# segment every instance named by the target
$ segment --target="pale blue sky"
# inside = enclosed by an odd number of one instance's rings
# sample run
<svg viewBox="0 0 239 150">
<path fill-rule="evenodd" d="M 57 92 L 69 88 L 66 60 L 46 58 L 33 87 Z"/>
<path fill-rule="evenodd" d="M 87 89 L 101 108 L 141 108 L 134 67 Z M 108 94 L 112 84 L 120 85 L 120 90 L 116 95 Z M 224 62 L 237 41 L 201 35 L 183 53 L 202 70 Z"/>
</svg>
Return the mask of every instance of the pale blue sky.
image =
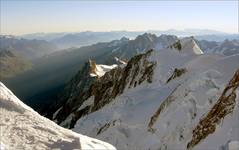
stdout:
<svg viewBox="0 0 239 150">
<path fill-rule="evenodd" d="M 156 30 L 179 29 L 191 28 L 210 29 L 233 33 L 238 33 L 238 1 L 167 1 L 97 1 L 79 1 L 81 0 L 69 1 L 60 0 L 40 1 L 35 0 L 27 1 L 1 0 L 1 34 L 13 34 L 17 35 L 21 34 L 37 32 L 74 32 L 90 30 L 93 31 L 102 31 L 125 30 L 133 31 L 138 30 Z"/>
</svg>

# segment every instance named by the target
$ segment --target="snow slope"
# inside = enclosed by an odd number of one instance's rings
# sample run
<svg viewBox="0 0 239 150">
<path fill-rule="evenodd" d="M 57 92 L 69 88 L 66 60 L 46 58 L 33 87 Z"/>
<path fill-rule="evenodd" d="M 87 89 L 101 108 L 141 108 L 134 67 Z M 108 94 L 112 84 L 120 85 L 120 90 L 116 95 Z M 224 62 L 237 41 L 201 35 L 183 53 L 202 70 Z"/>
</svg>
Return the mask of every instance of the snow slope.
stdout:
<svg viewBox="0 0 239 150">
<path fill-rule="evenodd" d="M 185 53 L 189 53 L 190 55 L 190 53 L 199 54 L 203 54 L 203 53 L 202 51 L 196 43 L 193 37 L 186 37 L 188 38 L 184 38 L 181 40 L 182 48 L 183 49 Z"/>
<path fill-rule="evenodd" d="M 103 149 L 114 150 L 115 148 L 111 145 L 102 141 L 78 134 L 69 130 L 63 128 L 59 126 L 53 122 L 41 116 L 36 112 L 18 99 L 4 84 L 0 82 L 0 144 L 0 149 L 10 150 L 23 149 L 57 149 L 69 150 L 70 149 Z"/>
<path fill-rule="evenodd" d="M 149 59 L 156 62 L 157 65 L 154 71 L 153 80 L 152 84 L 144 83 L 134 88 L 124 90 L 124 92 L 102 108 L 94 112 L 84 116 L 78 120 L 73 130 L 108 142 L 114 145 L 119 149 L 148 149 L 179 150 L 187 149 L 187 145 L 193 137 L 193 132 L 202 118 L 207 115 L 219 99 L 228 83 L 238 68 L 239 60 L 239 55 L 225 57 L 220 55 L 210 54 L 203 54 L 194 41 L 189 38 L 188 39 L 180 40 L 181 44 L 181 51 L 177 51 L 169 48 L 154 52 Z M 192 148 L 199 150 L 217 150 L 236 149 L 239 145 L 239 107 L 238 103 L 239 99 L 237 95 L 234 109 L 230 114 L 226 115 L 222 122 L 218 123 L 215 131 Z M 176 67 L 178 70 L 183 69 L 187 70 L 182 74 L 177 76 Z M 175 78 L 168 82 L 167 81 L 174 73 L 176 74 Z M 238 88 L 235 93 L 238 95 Z"/>
</svg>

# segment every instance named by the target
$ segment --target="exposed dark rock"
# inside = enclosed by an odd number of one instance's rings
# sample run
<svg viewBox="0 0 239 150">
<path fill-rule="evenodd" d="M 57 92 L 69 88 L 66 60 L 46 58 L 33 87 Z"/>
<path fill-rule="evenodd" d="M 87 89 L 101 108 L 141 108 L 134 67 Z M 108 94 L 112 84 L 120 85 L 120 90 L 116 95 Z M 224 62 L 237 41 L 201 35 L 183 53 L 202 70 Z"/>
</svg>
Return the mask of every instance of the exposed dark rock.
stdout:
<svg viewBox="0 0 239 150">
<path fill-rule="evenodd" d="M 167 81 L 166 83 L 170 82 L 171 80 L 181 76 L 182 74 L 186 73 L 187 70 L 184 68 L 180 68 L 182 69 L 178 68 L 180 69 L 175 68 L 173 73 Z"/>
<path fill-rule="evenodd" d="M 170 48 L 174 48 L 179 50 L 180 52 L 182 48 L 182 46 L 180 40 L 178 40 L 178 41 L 171 45 Z"/>
<path fill-rule="evenodd" d="M 116 121 L 117 120 L 113 120 L 115 121 L 109 122 L 104 125 L 98 130 L 97 135 L 98 135 L 107 130 L 110 126 L 114 126 Z"/>
<path fill-rule="evenodd" d="M 175 100 L 175 96 L 173 96 L 174 92 L 177 90 L 180 85 L 179 83 L 179 85 L 174 88 L 174 89 L 169 95 L 160 105 L 156 112 L 151 116 L 150 121 L 148 124 L 148 131 L 154 133 L 156 129 L 154 128 L 153 127 L 157 120 L 159 120 L 159 117 L 162 111 L 166 108 Z"/>
<path fill-rule="evenodd" d="M 95 111 L 102 107 L 106 104 L 108 103 L 118 95 L 122 94 L 124 90 L 126 87 L 131 88 L 136 86 L 140 84 L 144 81 L 151 83 L 153 74 L 154 67 L 156 63 L 154 62 L 148 62 L 147 58 L 153 51 L 152 49 L 144 54 L 140 54 L 134 57 L 130 60 L 125 68 L 121 68 L 119 67 L 108 72 L 102 77 L 98 80 L 92 85 L 92 96 L 93 94 L 95 98 L 94 101 L 94 105 L 91 111 Z"/>
<path fill-rule="evenodd" d="M 198 124 L 193 131 L 193 135 L 191 140 L 187 145 L 187 149 L 191 149 L 196 145 L 203 140 L 210 134 L 214 133 L 216 129 L 217 124 L 218 124 L 223 120 L 225 116 L 233 112 L 234 108 L 236 104 L 236 89 L 238 88 L 239 84 L 239 71 L 238 69 L 222 93 L 220 97 L 216 103 L 211 109 L 207 115 L 200 120 Z"/>
<path fill-rule="evenodd" d="M 140 54 L 130 59 L 126 66 L 123 68 L 119 67 L 115 68 L 110 71 L 105 73 L 105 75 L 99 78 L 95 78 L 89 77 L 90 68 L 87 64 L 83 70 L 74 78 L 73 78 L 71 83 L 67 87 L 66 97 L 71 97 L 67 101 L 62 107 L 54 119 L 59 123 L 65 120 L 68 115 L 73 114 L 73 118 L 70 124 L 70 128 L 73 128 L 77 120 L 84 115 L 95 111 L 101 108 L 105 105 L 112 101 L 116 96 L 122 94 L 125 89 L 135 87 L 141 84 L 145 81 L 151 83 L 152 81 L 153 73 L 156 62 L 151 62 L 147 59 L 151 54 L 154 50 L 150 50 L 143 54 Z M 79 110 L 79 109 L 83 102 L 90 98 L 92 96 L 94 97 L 94 101 L 93 105 L 83 108 Z M 77 86 L 73 84 L 78 84 Z"/>
</svg>

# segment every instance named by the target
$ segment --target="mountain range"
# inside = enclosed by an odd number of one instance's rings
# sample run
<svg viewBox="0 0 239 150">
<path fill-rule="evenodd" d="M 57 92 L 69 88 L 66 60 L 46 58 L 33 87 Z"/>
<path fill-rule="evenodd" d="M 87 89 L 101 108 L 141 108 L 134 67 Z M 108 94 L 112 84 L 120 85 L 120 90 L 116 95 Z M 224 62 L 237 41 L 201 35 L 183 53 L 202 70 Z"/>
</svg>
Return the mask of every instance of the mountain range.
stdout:
<svg viewBox="0 0 239 150">
<path fill-rule="evenodd" d="M 8 35 L 2 38 L 18 42 L 7 42 L 3 45 L 15 45 L 15 51 L 6 46 L 1 50 L 1 65 L 7 68 L 14 68 L 9 73 L 16 71 L 15 75 L 1 78 L 0 89 L 0 101 L 1 117 L 6 121 L 0 124 L 3 129 L 3 136 L 0 140 L 0 149 L 33 149 L 37 147 L 43 149 L 52 149 L 56 148 L 65 149 L 115 149 L 111 144 L 118 149 L 162 149 L 166 150 L 177 149 L 200 150 L 204 149 L 235 150 L 239 148 L 238 111 L 239 62 L 238 39 L 219 41 L 200 40 L 195 37 L 181 37 L 163 34 L 159 36 L 149 33 L 144 33 L 132 39 L 124 37 L 108 42 L 101 42 L 78 48 L 45 50 L 37 55 L 24 56 L 25 49 L 19 49 L 16 43 L 21 42 L 27 43 L 39 40 L 19 39 Z M 30 107 L 22 103 L 7 87 L 8 87 Z M 95 139 L 84 136 L 76 133 L 82 133 Z M 36 111 L 50 119 L 40 116 Z M 53 44 L 47 40 L 43 42 Z M 73 132 L 63 128 L 70 128 Z M 35 51 L 34 47 L 29 50 Z M 101 141 L 107 141 L 109 144 Z"/>
<path fill-rule="evenodd" d="M 133 56 L 140 53 L 144 52 L 149 49 L 159 50 L 167 47 L 171 44 L 181 39 L 177 36 L 169 35 L 163 35 L 157 36 L 154 34 L 149 33 L 145 33 L 136 37 L 135 39 L 129 39 L 124 37 L 119 40 L 114 40 L 110 42 L 102 42 L 87 46 L 84 46 L 80 48 L 72 48 L 64 50 L 54 52 L 35 59 L 31 62 L 33 66 L 31 70 L 26 71 L 14 77 L 1 80 L 9 87 L 26 103 L 35 109 L 40 112 L 39 108 L 41 109 L 56 100 L 59 92 L 63 90 L 66 83 L 71 80 L 76 73 L 85 65 L 83 64 L 89 60 L 87 59 L 92 59 L 101 64 L 111 65 L 117 63 L 114 57 L 127 61 Z M 200 41 L 195 39 L 195 40 L 204 52 L 211 52 L 215 53 L 213 49 L 218 52 L 223 53 L 222 50 L 224 51 L 222 42 L 205 41 L 205 40 Z M 237 40 L 231 41 L 227 40 L 227 43 L 232 43 L 227 45 L 233 45 L 228 48 L 230 52 L 232 46 L 236 49 L 230 55 L 238 53 L 238 45 L 235 44 Z"/>
<path fill-rule="evenodd" d="M 233 39 L 235 40 L 229 40 L 227 39 L 221 42 L 210 41 L 202 40 L 198 42 L 199 46 L 207 53 L 216 53 L 228 56 L 231 55 L 238 54 L 239 52 L 239 40 Z"/>
<path fill-rule="evenodd" d="M 46 55 L 55 51 L 58 49 L 55 45 L 49 42 L 42 40 L 37 40 L 35 39 L 29 40 L 22 38 L 20 38 L 20 39 L 14 36 L 4 35 L 0 35 L 0 47 L 1 51 L 4 50 L 8 50 L 13 51 L 24 57 L 28 59 L 33 59 Z"/>
<path fill-rule="evenodd" d="M 157 30 L 139 31 L 120 31 L 100 32 L 96 32 L 90 31 L 82 32 L 68 33 L 70 32 L 56 33 L 36 33 L 23 35 L 19 36 L 20 38 L 33 39 L 45 40 L 49 42 L 51 42 L 55 44 L 62 49 L 74 47 L 78 47 L 85 46 L 97 43 L 98 42 L 107 42 L 124 37 L 126 37 L 130 39 L 133 39 L 137 37 L 137 36 L 146 32 L 152 33 L 157 35 L 158 36 L 162 34 L 173 35 L 180 36 L 178 37 L 195 36 L 198 40 L 218 41 L 218 42 L 222 41 L 226 39 L 230 40 L 235 39 L 239 39 L 239 38 L 238 34 L 230 34 L 218 31 L 205 29 L 186 29 L 182 30 L 168 29 L 170 30 L 161 31 Z"/>
<path fill-rule="evenodd" d="M 8 50 L 1 50 L 0 48 L 0 69 L 1 67 L 0 75 L 0 79 L 5 78 L 9 78 L 24 72 L 31 69 L 32 67 L 32 65 L 30 61 L 17 54 L 16 53 L 16 52 Z"/>
</svg>

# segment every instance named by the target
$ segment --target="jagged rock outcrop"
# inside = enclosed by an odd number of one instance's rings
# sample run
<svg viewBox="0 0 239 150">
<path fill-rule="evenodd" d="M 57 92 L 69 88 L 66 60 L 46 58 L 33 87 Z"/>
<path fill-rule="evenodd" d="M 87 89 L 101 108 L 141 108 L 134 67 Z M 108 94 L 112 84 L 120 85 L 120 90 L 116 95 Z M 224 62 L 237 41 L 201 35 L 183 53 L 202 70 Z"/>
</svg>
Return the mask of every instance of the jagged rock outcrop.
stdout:
<svg viewBox="0 0 239 150">
<path fill-rule="evenodd" d="M 114 65 L 110 65 L 96 64 L 96 62 L 91 60 L 89 60 L 90 68 L 90 72 L 89 72 L 91 77 L 95 77 L 99 78 L 101 77 L 107 72 L 113 69 L 119 65 L 113 64 Z"/>
<path fill-rule="evenodd" d="M 187 149 L 191 149 L 200 142 L 206 138 L 207 138 L 208 135 L 213 133 L 214 132 L 215 132 L 217 124 L 219 124 L 224 118 L 224 117 L 233 112 L 234 108 L 236 104 L 236 89 L 238 88 L 239 84 L 239 69 L 238 69 L 228 84 L 225 88 L 220 97 L 216 103 L 207 114 L 207 115 L 200 120 L 198 124 L 193 131 L 192 139 L 191 140 L 187 145 Z"/>
<path fill-rule="evenodd" d="M 171 80 L 181 76 L 183 74 L 188 70 L 184 68 L 178 68 L 180 69 L 175 68 L 172 75 L 170 76 L 166 83 L 170 82 Z"/>
<path fill-rule="evenodd" d="M 97 67 L 96 69 L 96 62 L 93 60 L 89 60 L 90 68 L 90 74 L 97 74 L 96 71 Z"/>
<path fill-rule="evenodd" d="M 146 58 L 150 56 L 153 51 L 152 49 L 144 54 L 140 54 L 134 57 L 130 60 L 125 68 L 118 68 L 106 73 L 105 75 L 94 83 L 91 88 L 92 90 L 92 94 L 94 97 L 94 104 L 92 108 L 92 112 L 93 111 L 97 110 L 102 107 L 106 104 L 108 103 L 118 95 L 123 93 L 124 89 L 127 88 L 135 87 L 140 84 L 144 81 L 151 83 L 155 64 L 155 62 L 149 62 Z"/>
<path fill-rule="evenodd" d="M 72 84 L 78 83 L 78 88 L 69 88 L 68 97 L 71 92 L 70 98 L 56 113 L 53 118 L 58 123 L 62 123 L 62 125 L 70 128 L 74 127 L 75 122 L 82 116 L 88 113 L 93 112 L 99 109 L 114 99 L 118 95 L 122 94 L 125 89 L 135 87 L 139 85 L 145 81 L 151 83 L 153 74 L 154 68 L 156 64 L 155 62 L 151 62 L 147 59 L 153 52 L 153 50 L 150 50 L 143 54 L 140 54 L 130 59 L 126 66 L 123 68 L 119 67 L 115 68 L 110 71 L 105 73 L 105 75 L 99 78 L 95 78 L 91 79 L 88 74 L 91 70 L 85 71 L 79 74 L 80 77 L 75 78 L 75 80 L 72 80 Z M 93 103 L 82 108 L 83 102 L 90 98 L 93 95 Z M 83 80 L 81 77 L 88 77 Z M 87 89 L 85 86 L 85 81 L 87 84 Z M 86 68 L 82 70 L 87 70 Z M 77 78 L 78 82 L 76 80 Z M 68 85 L 71 86 L 71 84 Z"/>
<path fill-rule="evenodd" d="M 170 48 L 174 48 L 179 50 L 180 52 L 182 48 L 181 42 L 180 44 L 180 40 L 178 40 L 178 41 L 171 45 L 170 44 Z"/>
</svg>

